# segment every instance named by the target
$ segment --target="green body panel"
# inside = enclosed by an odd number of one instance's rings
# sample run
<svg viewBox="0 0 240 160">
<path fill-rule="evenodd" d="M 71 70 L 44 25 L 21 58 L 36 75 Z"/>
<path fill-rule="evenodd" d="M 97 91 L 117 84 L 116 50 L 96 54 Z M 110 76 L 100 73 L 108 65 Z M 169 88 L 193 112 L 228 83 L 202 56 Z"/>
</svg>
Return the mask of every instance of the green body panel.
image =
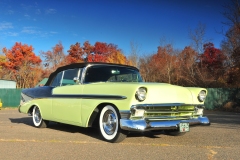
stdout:
<svg viewBox="0 0 240 160">
<path fill-rule="evenodd" d="M 35 106 L 40 106 L 39 108 L 41 112 L 42 117 L 44 117 L 44 119 L 50 119 L 52 116 L 52 111 L 51 107 L 52 103 L 52 100 L 48 98 L 44 98 L 40 99 L 34 99 L 28 102 L 23 104 L 22 106 L 21 104 L 20 111 L 23 113 L 28 113 L 29 109 L 34 106 L 37 105 Z"/>
<path fill-rule="evenodd" d="M 199 92 L 206 89 L 200 88 L 190 88 L 161 83 L 133 83 L 121 82 L 117 83 L 109 82 L 104 83 L 96 83 L 73 85 L 57 87 L 52 90 L 52 95 L 65 95 L 64 99 L 63 97 L 51 97 L 38 99 L 34 99 L 28 102 L 23 104 L 20 108 L 20 112 L 27 113 L 33 105 L 37 105 L 40 109 L 43 119 L 53 121 L 65 123 L 85 127 L 87 127 L 91 115 L 97 106 L 103 103 L 109 103 L 115 105 L 119 110 L 130 110 L 131 105 L 142 104 L 151 104 L 174 103 L 183 103 L 187 105 L 199 105 L 203 105 L 203 102 L 199 102 L 197 97 Z M 145 101 L 139 102 L 135 97 L 136 90 L 140 87 L 145 87 L 147 90 L 147 97 Z M 101 95 L 118 96 L 122 96 L 123 98 L 116 99 L 112 98 L 92 98 L 74 97 L 70 97 L 73 95 Z M 188 111 L 188 106 L 184 107 Z"/>
</svg>

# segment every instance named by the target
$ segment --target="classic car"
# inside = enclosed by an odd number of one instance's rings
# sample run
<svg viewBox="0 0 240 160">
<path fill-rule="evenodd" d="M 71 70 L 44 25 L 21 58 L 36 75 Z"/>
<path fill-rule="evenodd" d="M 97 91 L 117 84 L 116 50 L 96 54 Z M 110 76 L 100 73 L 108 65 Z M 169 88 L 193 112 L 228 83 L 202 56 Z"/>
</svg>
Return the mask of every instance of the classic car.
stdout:
<svg viewBox="0 0 240 160">
<path fill-rule="evenodd" d="M 22 90 L 20 104 L 18 108 L 19 112 L 28 114 L 32 116 L 33 126 L 40 128 L 47 127 L 49 121 L 56 122 L 84 127 L 92 127 L 97 126 L 103 139 L 108 142 L 119 142 L 123 140 L 129 132 L 136 131 L 142 132 L 147 131 L 162 131 L 170 135 L 182 135 L 190 130 L 190 126 L 203 125 L 210 125 L 209 119 L 205 116 L 203 116 L 204 102 L 207 94 L 207 90 L 203 88 L 185 87 L 162 83 L 149 83 L 143 82 L 138 69 L 132 66 L 115 64 L 101 63 L 76 63 L 60 67 L 50 75 L 48 80 L 44 86 Z"/>
</svg>

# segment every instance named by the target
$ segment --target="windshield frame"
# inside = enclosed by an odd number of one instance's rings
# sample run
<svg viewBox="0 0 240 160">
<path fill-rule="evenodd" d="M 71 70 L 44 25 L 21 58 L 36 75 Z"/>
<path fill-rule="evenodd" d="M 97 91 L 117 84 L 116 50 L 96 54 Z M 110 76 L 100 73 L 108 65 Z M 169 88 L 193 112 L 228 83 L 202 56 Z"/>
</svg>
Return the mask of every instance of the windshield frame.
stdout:
<svg viewBox="0 0 240 160">
<path fill-rule="evenodd" d="M 129 67 L 117 65 L 105 65 L 99 64 L 97 65 L 89 65 L 84 68 L 82 74 L 83 72 L 81 79 L 82 84 L 96 83 L 103 82 L 108 82 L 121 83 L 125 82 L 132 83 L 136 83 L 143 82 L 143 80 L 140 74 L 138 69 L 134 69 L 133 67 Z M 99 74 L 106 74 L 107 70 L 106 72 L 106 69 L 112 69 L 112 72 L 114 68 L 114 70 L 128 71 L 129 72 L 125 72 L 131 74 L 131 70 L 132 71 L 133 75 L 137 76 L 136 81 L 108 81 L 110 77 L 104 80 L 104 79 L 104 75 L 103 77 L 96 77 L 98 76 L 102 76 Z M 101 72 L 102 73 L 96 73 L 98 72 L 94 73 L 99 75 L 93 75 L 94 78 L 99 78 L 99 80 L 95 81 L 89 81 L 87 80 L 91 70 L 95 70 L 93 69 L 95 68 L 99 70 L 101 69 L 99 68 L 105 68 L 105 70 L 103 70 L 106 73 Z M 112 76 L 114 76 L 113 71 L 111 75 Z M 109 71 L 107 74 L 110 74 Z M 123 75 L 124 74 L 120 74 L 118 75 Z M 117 77 L 118 74 L 116 74 Z"/>
</svg>

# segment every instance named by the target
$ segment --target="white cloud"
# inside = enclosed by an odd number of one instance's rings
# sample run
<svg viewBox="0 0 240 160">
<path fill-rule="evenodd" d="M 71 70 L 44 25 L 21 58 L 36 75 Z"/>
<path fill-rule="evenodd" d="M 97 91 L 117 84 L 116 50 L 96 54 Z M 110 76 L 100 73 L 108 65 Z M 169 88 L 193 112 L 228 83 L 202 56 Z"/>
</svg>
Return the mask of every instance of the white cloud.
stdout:
<svg viewBox="0 0 240 160">
<path fill-rule="evenodd" d="M 58 34 L 58 32 L 52 31 L 48 32 L 51 34 Z"/>
<path fill-rule="evenodd" d="M 55 14 L 57 10 L 55 9 L 48 9 L 44 11 L 46 12 L 44 13 L 49 14 Z"/>
<path fill-rule="evenodd" d="M 5 12 L 9 15 L 15 14 L 14 13 L 14 11 L 12 10 L 7 10 L 7 12 Z"/>
<path fill-rule="evenodd" d="M 32 5 L 21 4 L 21 7 L 25 10 L 27 11 L 32 9 L 34 6 Z"/>
<path fill-rule="evenodd" d="M 2 22 L 4 23 L 0 23 L 0 30 L 4 30 L 13 28 L 12 23 L 6 22 Z"/>
<path fill-rule="evenodd" d="M 41 10 L 39 9 L 38 9 L 34 12 L 39 15 L 41 14 Z"/>
<path fill-rule="evenodd" d="M 26 14 L 23 16 L 26 18 L 30 18 L 30 15 Z"/>
<path fill-rule="evenodd" d="M 15 36 L 13 37 L 20 35 L 18 33 L 14 32 L 8 32 L 7 35 L 10 36 Z"/>
<path fill-rule="evenodd" d="M 38 34 L 39 32 L 34 29 L 36 28 L 32 27 L 24 27 L 22 31 L 21 30 L 22 33 L 31 34 Z"/>
</svg>

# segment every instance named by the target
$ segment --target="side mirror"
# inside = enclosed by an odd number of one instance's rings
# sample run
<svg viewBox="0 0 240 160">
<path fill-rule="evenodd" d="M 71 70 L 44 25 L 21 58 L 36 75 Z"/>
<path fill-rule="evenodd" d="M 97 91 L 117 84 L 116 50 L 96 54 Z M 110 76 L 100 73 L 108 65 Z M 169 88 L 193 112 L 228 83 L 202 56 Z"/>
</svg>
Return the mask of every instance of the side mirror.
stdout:
<svg viewBox="0 0 240 160">
<path fill-rule="evenodd" d="M 79 78 L 78 77 L 74 77 L 73 80 L 75 83 L 79 83 Z"/>
</svg>

